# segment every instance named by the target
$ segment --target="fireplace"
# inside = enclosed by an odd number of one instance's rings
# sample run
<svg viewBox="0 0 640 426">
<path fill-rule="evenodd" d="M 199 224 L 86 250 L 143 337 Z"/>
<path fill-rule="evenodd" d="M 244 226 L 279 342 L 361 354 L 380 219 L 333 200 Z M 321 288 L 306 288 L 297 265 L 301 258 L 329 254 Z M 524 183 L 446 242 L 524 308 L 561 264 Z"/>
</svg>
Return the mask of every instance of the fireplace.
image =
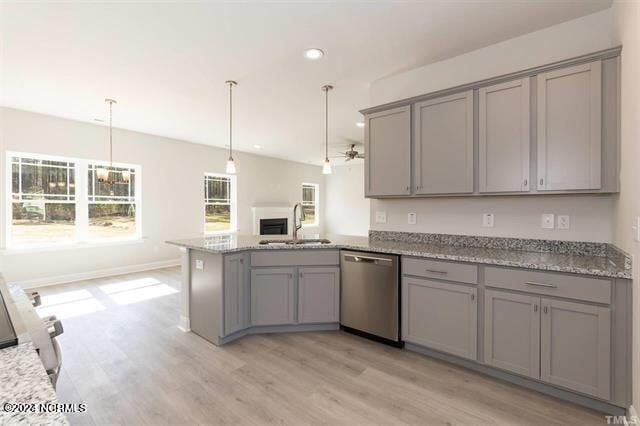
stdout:
<svg viewBox="0 0 640 426">
<path fill-rule="evenodd" d="M 260 219 L 260 235 L 284 235 L 288 234 L 288 218 L 269 218 L 267 219 Z"/>
</svg>

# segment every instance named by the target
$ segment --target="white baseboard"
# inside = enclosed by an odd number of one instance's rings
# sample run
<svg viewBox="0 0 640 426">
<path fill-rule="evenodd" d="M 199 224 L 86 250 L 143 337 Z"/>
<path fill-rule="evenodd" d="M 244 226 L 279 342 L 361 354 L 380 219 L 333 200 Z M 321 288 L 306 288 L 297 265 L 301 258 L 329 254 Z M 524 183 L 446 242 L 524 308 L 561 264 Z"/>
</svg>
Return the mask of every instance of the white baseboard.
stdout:
<svg viewBox="0 0 640 426">
<path fill-rule="evenodd" d="M 17 281 L 24 289 L 26 289 L 61 284 L 99 278 L 111 276 L 171 267 L 178 266 L 182 263 L 179 258 L 170 260 L 161 261 L 104 269 L 64 275 L 54 276 Z"/>
<path fill-rule="evenodd" d="M 191 331 L 190 326 L 190 321 L 189 317 L 186 317 L 182 315 L 179 318 L 179 322 L 178 329 L 179 329 L 184 332 L 189 332 Z"/>
</svg>

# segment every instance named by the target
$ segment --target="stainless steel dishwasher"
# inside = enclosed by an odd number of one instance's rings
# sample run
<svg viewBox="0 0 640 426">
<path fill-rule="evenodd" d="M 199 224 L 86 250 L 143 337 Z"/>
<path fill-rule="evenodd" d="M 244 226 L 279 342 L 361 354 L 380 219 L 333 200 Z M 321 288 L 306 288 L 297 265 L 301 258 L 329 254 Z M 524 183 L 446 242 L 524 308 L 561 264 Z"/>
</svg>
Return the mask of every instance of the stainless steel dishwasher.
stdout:
<svg viewBox="0 0 640 426">
<path fill-rule="evenodd" d="M 396 346 L 401 346 L 399 328 L 400 320 L 399 297 L 399 257 L 395 255 L 388 255 L 342 250 L 340 259 L 341 273 L 341 298 L 340 321 L 343 330 Z"/>
</svg>

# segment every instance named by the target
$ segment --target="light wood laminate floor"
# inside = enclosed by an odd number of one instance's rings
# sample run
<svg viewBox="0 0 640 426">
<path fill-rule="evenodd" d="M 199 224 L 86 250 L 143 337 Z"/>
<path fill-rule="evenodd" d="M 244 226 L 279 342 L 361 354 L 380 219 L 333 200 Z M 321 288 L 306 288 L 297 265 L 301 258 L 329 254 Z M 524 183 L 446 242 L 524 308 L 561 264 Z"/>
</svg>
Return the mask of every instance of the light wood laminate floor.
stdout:
<svg viewBox="0 0 640 426">
<path fill-rule="evenodd" d="M 222 347 L 216 347 L 192 333 L 183 333 L 175 326 L 178 322 L 180 276 L 177 267 L 38 289 L 44 301 L 43 312 L 55 312 L 62 318 L 65 331 L 60 340 L 64 353 L 63 369 L 58 384 L 58 395 L 62 402 L 84 402 L 88 404 L 88 413 L 68 416 L 73 424 L 169 424 L 204 423 L 263 424 L 267 423 L 304 424 L 528 424 L 533 425 L 606 424 L 602 414 L 414 353 L 392 348 L 341 332 L 315 332 L 249 336 Z"/>
</svg>

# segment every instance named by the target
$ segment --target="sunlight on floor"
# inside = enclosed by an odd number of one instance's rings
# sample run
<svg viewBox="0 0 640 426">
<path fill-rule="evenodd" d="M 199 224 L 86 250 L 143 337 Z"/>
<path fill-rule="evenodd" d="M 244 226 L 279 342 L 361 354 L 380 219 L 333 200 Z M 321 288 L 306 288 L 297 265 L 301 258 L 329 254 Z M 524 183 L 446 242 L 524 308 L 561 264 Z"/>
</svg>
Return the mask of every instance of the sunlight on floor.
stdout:
<svg viewBox="0 0 640 426">
<path fill-rule="evenodd" d="M 144 278 L 119 282 L 105 285 L 99 287 L 101 291 L 108 295 L 116 303 L 120 305 L 126 305 L 177 293 L 179 291 L 171 287 L 154 278 L 147 277 Z"/>
<path fill-rule="evenodd" d="M 42 298 L 42 305 L 36 309 L 40 317 L 44 317 L 54 315 L 60 319 L 68 318 L 97 312 L 105 310 L 104 305 L 97 300 L 88 290 L 74 290 L 66 292 L 44 296 Z"/>
</svg>

